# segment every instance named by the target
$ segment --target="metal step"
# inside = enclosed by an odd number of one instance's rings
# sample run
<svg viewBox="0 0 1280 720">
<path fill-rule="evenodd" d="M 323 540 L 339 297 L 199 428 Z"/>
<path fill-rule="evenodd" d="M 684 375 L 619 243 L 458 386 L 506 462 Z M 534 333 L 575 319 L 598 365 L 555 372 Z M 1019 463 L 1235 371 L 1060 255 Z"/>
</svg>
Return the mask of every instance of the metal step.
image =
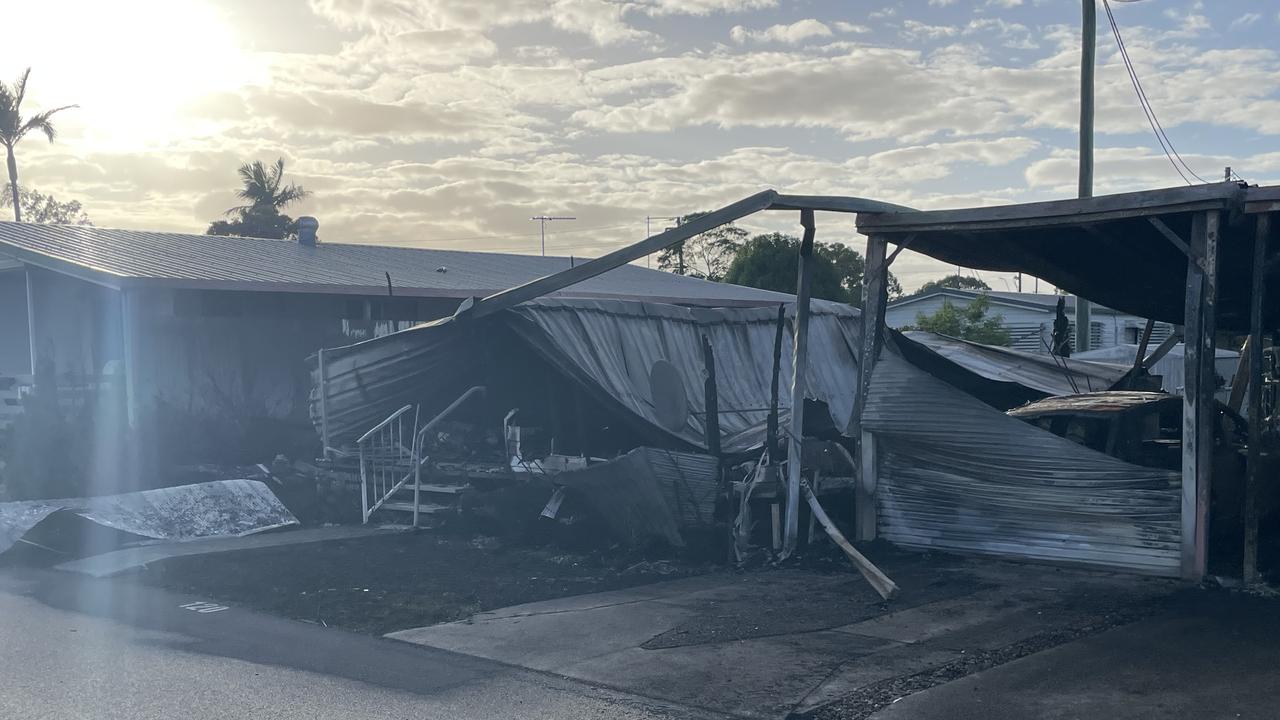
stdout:
<svg viewBox="0 0 1280 720">
<path fill-rule="evenodd" d="M 456 511 L 455 506 L 430 503 L 420 503 L 419 508 L 419 514 L 439 514 Z M 394 510 L 412 513 L 414 509 L 413 502 L 397 502 L 387 501 L 378 508 L 380 510 Z"/>
<path fill-rule="evenodd" d="M 451 485 L 429 484 L 425 483 L 415 486 L 415 483 L 408 483 L 401 489 L 407 491 L 413 491 L 416 487 L 423 492 L 437 493 L 442 494 L 461 494 L 472 490 L 471 486 L 467 485 Z"/>
</svg>

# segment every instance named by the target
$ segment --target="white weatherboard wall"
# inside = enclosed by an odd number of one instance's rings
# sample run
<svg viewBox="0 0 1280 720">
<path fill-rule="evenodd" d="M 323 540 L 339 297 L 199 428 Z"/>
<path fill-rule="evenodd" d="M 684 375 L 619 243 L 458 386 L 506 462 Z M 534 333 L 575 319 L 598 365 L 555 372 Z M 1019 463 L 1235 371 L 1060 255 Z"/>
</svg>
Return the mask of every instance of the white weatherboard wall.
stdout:
<svg viewBox="0 0 1280 720">
<path fill-rule="evenodd" d="M 990 303 L 989 316 L 1001 316 L 1004 325 L 1010 332 L 1012 348 L 1031 352 L 1046 352 L 1050 342 L 1055 313 L 1056 296 L 1022 294 L 1045 304 L 1037 307 L 1028 302 L 1009 302 L 997 295 L 989 296 Z M 958 308 L 965 308 L 973 299 L 973 293 L 933 293 L 919 298 L 908 298 L 891 304 L 886 311 L 886 325 L 896 329 L 915 325 L 919 315 L 933 315 L 948 302 Z M 1091 318 L 1093 348 L 1105 348 L 1126 343 L 1136 342 L 1146 322 L 1143 318 L 1095 307 Z M 1164 323 L 1157 323 L 1152 338 L 1152 343 L 1160 343 L 1173 329 Z M 1074 313 L 1068 302 L 1068 315 L 1074 335 Z"/>
</svg>

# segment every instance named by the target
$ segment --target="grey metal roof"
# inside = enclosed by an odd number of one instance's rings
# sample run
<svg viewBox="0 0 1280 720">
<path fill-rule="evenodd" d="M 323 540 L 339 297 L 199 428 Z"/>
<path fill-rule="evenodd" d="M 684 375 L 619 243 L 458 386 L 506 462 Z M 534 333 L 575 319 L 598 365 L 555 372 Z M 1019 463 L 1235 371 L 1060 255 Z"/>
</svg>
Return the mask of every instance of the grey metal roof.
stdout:
<svg viewBox="0 0 1280 720">
<path fill-rule="evenodd" d="M 574 262 L 571 258 L 326 242 L 310 247 L 286 240 L 166 233 L 73 226 L 0 222 L 0 253 L 31 264 L 116 288 L 140 286 L 353 294 L 384 294 L 388 272 L 397 295 L 458 298 L 484 296 L 566 269 Z M 789 301 L 790 295 L 690 278 L 628 264 L 565 289 L 559 296 L 636 299 L 705 305 L 762 305 Z"/>
<path fill-rule="evenodd" d="M 889 303 L 887 307 L 892 308 L 913 303 L 937 295 L 944 295 L 966 300 L 975 299 L 980 296 L 987 296 L 993 304 L 1014 306 L 1044 311 L 1050 313 L 1054 312 L 1059 298 L 1065 298 L 1065 309 L 1069 312 L 1074 312 L 1076 295 L 1059 295 L 1048 293 L 1024 293 L 1004 291 L 974 290 L 950 288 L 933 288 L 928 291 L 907 296 Z M 1092 309 L 1093 314 L 1121 314 L 1114 310 L 1095 304 Z"/>
</svg>

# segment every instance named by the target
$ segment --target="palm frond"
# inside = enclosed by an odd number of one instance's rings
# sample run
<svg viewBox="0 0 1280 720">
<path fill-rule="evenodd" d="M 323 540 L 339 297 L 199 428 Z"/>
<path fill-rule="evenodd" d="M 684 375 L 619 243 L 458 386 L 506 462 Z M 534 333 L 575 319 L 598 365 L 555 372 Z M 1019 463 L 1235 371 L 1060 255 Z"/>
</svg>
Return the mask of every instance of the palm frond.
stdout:
<svg viewBox="0 0 1280 720">
<path fill-rule="evenodd" d="M 18 136 L 21 137 L 33 130 L 39 130 L 43 132 L 51 143 L 53 142 L 57 134 L 56 129 L 51 121 L 52 116 L 60 111 L 77 107 L 77 105 L 67 105 L 38 113 L 27 120 L 21 127 L 18 132 Z"/>
<path fill-rule="evenodd" d="M 32 69 L 29 66 L 23 73 L 19 79 L 14 83 L 13 92 L 14 99 L 13 108 L 15 112 L 19 110 L 24 97 L 28 79 Z"/>
</svg>

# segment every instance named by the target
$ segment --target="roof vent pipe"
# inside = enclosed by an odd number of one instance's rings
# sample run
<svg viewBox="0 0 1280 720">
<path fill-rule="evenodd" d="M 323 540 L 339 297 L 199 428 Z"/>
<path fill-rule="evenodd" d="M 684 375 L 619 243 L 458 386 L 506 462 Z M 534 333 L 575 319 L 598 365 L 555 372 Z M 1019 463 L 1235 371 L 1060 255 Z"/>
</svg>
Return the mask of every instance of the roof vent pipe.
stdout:
<svg viewBox="0 0 1280 720">
<path fill-rule="evenodd" d="M 297 240 L 299 244 L 310 247 L 314 247 L 318 242 L 317 234 L 319 223 L 315 217 L 309 216 L 301 216 L 296 220 L 297 234 Z"/>
</svg>

